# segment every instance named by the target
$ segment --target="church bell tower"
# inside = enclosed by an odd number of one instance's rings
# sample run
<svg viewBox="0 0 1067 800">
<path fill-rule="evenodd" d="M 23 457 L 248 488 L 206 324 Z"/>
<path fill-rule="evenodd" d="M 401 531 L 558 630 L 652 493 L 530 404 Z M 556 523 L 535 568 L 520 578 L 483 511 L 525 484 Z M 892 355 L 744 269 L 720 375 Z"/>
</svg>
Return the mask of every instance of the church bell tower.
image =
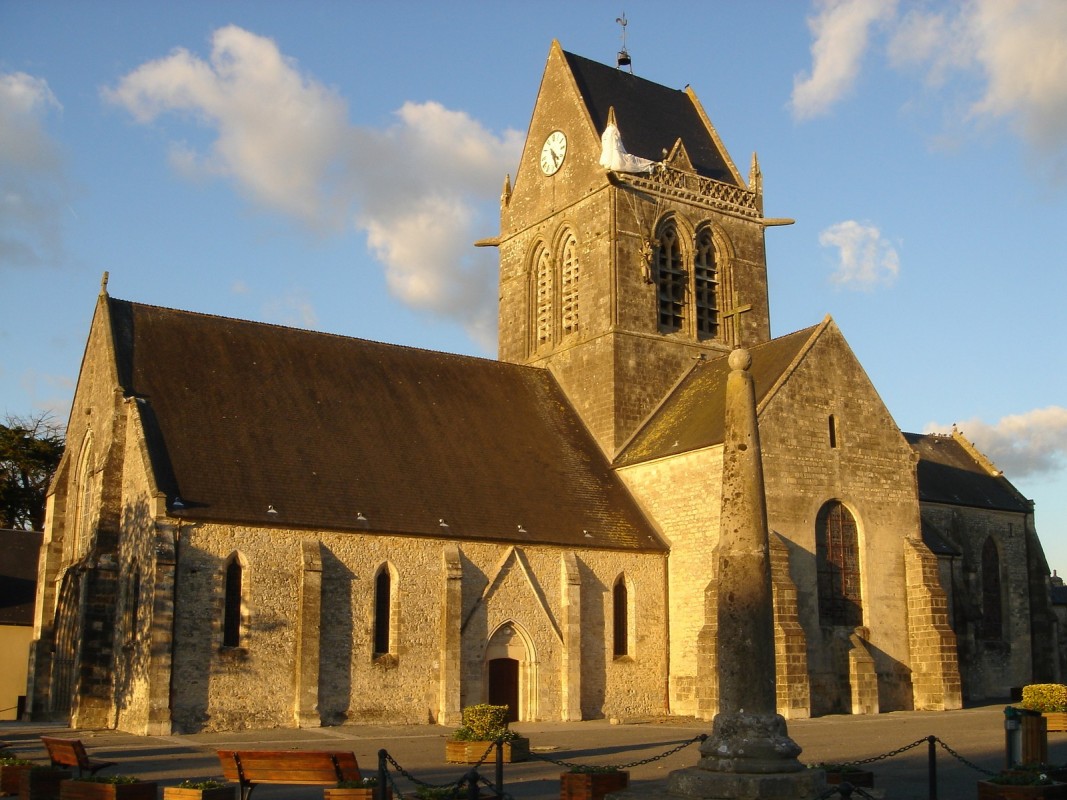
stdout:
<svg viewBox="0 0 1067 800">
<path fill-rule="evenodd" d="M 611 458 L 697 359 L 720 357 L 739 345 L 749 346 L 770 339 L 764 227 L 777 222 L 763 218 L 761 178 L 755 156 L 747 183 L 740 175 L 692 90 L 675 90 L 566 52 L 553 41 L 514 183 L 506 179 L 501 200 L 500 261 L 499 358 L 504 361 L 542 366 L 551 370 L 606 454 Z"/>
</svg>

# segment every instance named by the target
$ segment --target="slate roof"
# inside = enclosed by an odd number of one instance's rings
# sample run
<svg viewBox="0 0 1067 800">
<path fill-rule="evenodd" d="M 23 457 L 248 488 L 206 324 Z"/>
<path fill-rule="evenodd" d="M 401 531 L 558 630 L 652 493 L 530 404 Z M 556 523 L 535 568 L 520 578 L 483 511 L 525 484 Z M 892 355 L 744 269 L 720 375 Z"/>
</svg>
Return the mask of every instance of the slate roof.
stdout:
<svg viewBox="0 0 1067 800">
<path fill-rule="evenodd" d="M 615 465 L 620 467 L 722 443 L 724 438 L 725 390 L 729 371 L 728 354 L 719 358 L 697 362 L 692 371 L 682 380 L 654 413 L 648 422 L 615 459 Z M 754 380 L 757 405 L 763 400 L 792 363 L 819 326 L 815 326 L 748 348 L 753 360 L 750 370 Z"/>
<path fill-rule="evenodd" d="M 186 518 L 263 526 L 372 531 L 441 537 L 651 551 L 667 550 L 546 370 L 257 323 L 148 306 L 108 298 L 120 382 L 127 395 L 138 398 L 156 479 L 169 500 L 181 496 Z"/>
<path fill-rule="evenodd" d="M 959 441 L 950 435 L 904 433 L 905 438 L 918 455 L 917 475 L 920 501 L 934 502 L 1000 510 L 1027 512 L 1031 511 L 1029 503 L 1003 476 L 993 474 L 976 460 Z"/>
<path fill-rule="evenodd" d="M 685 91 L 675 90 L 631 74 L 564 51 L 564 55 L 588 109 L 598 135 L 605 131 L 610 107 L 614 107 L 617 124 L 627 152 L 655 161 L 663 160 L 663 150 L 670 152 L 677 140 L 681 138 L 694 167 L 701 175 L 736 186 L 737 181 L 696 105 Z"/>
<path fill-rule="evenodd" d="M 0 625 L 29 626 L 33 624 L 39 554 L 43 539 L 43 533 L 36 531 L 0 529 L 0 552 L 3 556 L 0 560 Z"/>
</svg>

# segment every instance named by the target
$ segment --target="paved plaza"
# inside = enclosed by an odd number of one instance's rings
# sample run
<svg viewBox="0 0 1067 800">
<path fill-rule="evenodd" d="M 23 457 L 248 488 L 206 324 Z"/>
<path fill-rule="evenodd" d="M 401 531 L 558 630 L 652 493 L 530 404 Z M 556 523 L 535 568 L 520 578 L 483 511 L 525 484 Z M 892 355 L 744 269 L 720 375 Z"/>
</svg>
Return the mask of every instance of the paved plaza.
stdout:
<svg viewBox="0 0 1067 800">
<path fill-rule="evenodd" d="M 106 772 L 129 774 L 169 785 L 187 778 L 221 777 L 216 749 L 337 750 L 354 751 L 365 774 L 375 771 L 379 750 L 383 748 L 410 774 L 427 783 L 441 784 L 457 780 L 466 768 L 444 762 L 444 743 L 451 729 L 428 725 L 355 725 L 321 728 L 251 730 L 235 732 L 143 737 L 112 731 L 73 730 L 57 725 L 0 722 L 0 738 L 11 743 L 17 756 L 46 761 L 40 734 L 82 738 L 91 755 L 120 763 Z M 803 747 L 802 762 L 849 762 L 889 753 L 933 735 L 970 764 L 966 764 L 939 744 L 935 746 L 940 800 L 973 800 L 981 769 L 999 770 L 1004 764 L 1004 703 L 947 712 L 895 712 L 872 716 L 832 716 L 789 722 L 789 734 Z M 711 725 L 685 718 L 633 720 L 614 725 L 606 721 L 519 723 L 512 726 L 529 739 L 536 756 L 579 764 L 626 764 L 652 758 L 710 730 Z M 918 800 L 928 798 L 928 747 L 925 741 L 917 746 L 871 764 L 877 787 L 890 800 Z M 505 790 L 518 800 L 554 800 L 559 797 L 559 765 L 535 759 L 525 763 L 505 765 Z M 670 770 L 693 765 L 699 756 L 696 743 L 670 756 L 631 768 L 632 785 L 651 788 L 661 786 Z M 255 790 L 254 800 L 314 800 L 323 796 L 320 787 L 264 786 Z M 1067 733 L 1050 733 L 1049 763 L 1067 764 Z M 397 786 L 406 793 L 413 784 L 397 775 Z M 492 780 L 492 764 L 483 773 Z"/>
</svg>

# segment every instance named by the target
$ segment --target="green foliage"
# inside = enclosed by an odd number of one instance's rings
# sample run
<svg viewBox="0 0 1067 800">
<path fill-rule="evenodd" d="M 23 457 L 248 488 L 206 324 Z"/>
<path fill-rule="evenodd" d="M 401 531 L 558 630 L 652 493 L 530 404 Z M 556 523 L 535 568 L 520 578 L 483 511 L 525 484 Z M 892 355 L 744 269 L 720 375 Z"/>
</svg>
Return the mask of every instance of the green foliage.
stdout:
<svg viewBox="0 0 1067 800">
<path fill-rule="evenodd" d="M 437 787 L 431 786 L 418 786 L 415 791 L 415 795 L 422 800 L 449 800 L 462 796 L 461 789 L 458 785 L 452 785 L 450 786 Z"/>
<path fill-rule="evenodd" d="M 1067 712 L 1067 686 L 1059 684 L 1032 684 L 1023 687 L 1021 706 L 1026 709 L 1042 712 Z"/>
<path fill-rule="evenodd" d="M 518 734 L 508 729 L 507 717 L 508 713 L 508 706 L 502 705 L 479 704 L 470 706 L 464 708 L 462 714 L 462 726 L 455 731 L 452 738 L 459 741 L 494 741 L 498 739 L 509 741 L 519 738 Z"/>
<path fill-rule="evenodd" d="M 9 756 L 7 757 L 0 757 L 0 766 L 35 766 L 35 762 L 28 760 Z"/>
<path fill-rule="evenodd" d="M 570 767 L 569 772 L 583 774 L 601 774 L 616 773 L 621 771 L 620 767 L 613 765 L 574 765 Z"/>
<path fill-rule="evenodd" d="M 125 775 L 111 775 L 109 776 L 85 776 L 72 779 L 75 780 L 85 782 L 119 785 L 125 785 L 139 783 L 139 779 L 133 776 Z"/>
<path fill-rule="evenodd" d="M 46 491 L 64 450 L 64 439 L 62 427 L 54 423 L 48 415 L 23 418 L 8 416 L 0 427 L 0 528 L 43 530 Z"/>
<path fill-rule="evenodd" d="M 220 788 L 226 786 L 226 783 L 212 779 L 200 780 L 195 780 L 187 779 L 179 783 L 177 787 L 182 789 L 205 790 Z"/>
<path fill-rule="evenodd" d="M 1009 770 L 987 779 L 991 783 L 1001 785 L 1024 786 L 1042 786 L 1051 785 L 1055 782 L 1042 772 L 1017 770 Z"/>
<path fill-rule="evenodd" d="M 373 788 L 378 786 L 378 779 L 375 775 L 374 777 L 365 777 L 359 780 L 352 780 L 342 781 L 337 784 L 337 788 L 342 789 L 354 789 Z"/>
</svg>

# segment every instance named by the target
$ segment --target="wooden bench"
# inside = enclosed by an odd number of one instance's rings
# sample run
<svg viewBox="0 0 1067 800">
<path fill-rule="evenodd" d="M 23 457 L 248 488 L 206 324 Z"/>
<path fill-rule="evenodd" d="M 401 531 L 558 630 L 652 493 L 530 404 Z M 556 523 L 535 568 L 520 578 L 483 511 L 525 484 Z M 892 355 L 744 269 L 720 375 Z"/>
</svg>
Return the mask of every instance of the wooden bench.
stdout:
<svg viewBox="0 0 1067 800">
<path fill-rule="evenodd" d="M 361 775 L 355 754 L 348 752 L 282 751 L 266 751 L 256 750 L 242 751 L 218 750 L 218 755 L 224 776 L 228 780 L 238 782 L 241 788 L 241 800 L 247 800 L 257 784 L 335 785 L 339 782 L 361 780 Z"/>
<path fill-rule="evenodd" d="M 99 771 L 117 763 L 109 761 L 90 759 L 81 740 L 40 736 L 41 740 L 45 746 L 52 766 L 57 767 L 63 766 L 76 768 L 79 777 L 86 771 L 91 775 L 95 775 Z"/>
</svg>

